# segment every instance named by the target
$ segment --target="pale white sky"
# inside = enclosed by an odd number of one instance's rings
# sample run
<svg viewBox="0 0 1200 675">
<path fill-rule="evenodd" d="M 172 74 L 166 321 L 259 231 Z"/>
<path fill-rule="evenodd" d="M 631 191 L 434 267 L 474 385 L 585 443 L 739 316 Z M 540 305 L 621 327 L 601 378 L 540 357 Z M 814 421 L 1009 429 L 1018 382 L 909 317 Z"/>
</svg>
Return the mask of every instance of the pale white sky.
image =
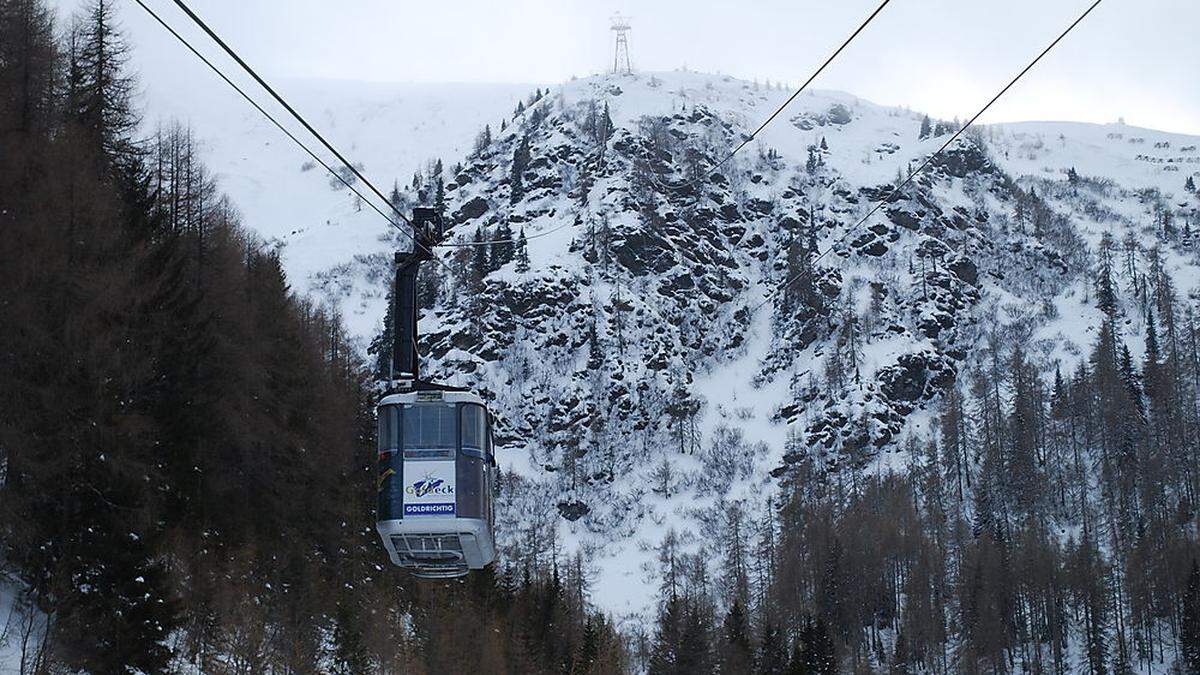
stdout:
<svg viewBox="0 0 1200 675">
<path fill-rule="evenodd" d="M 616 10 L 632 16 L 630 46 L 635 68 L 646 70 L 694 69 L 799 84 L 877 5 L 879 0 L 456 0 L 412 2 L 408 0 L 191 0 L 191 6 L 263 73 L 277 77 L 318 77 L 383 81 L 554 83 L 599 71 L 612 61 L 612 41 L 607 18 Z M 814 84 L 814 88 L 843 90 L 878 103 L 907 106 L 945 118 L 969 116 L 1081 12 L 1091 0 L 894 0 Z M 1200 135 L 1200 0 L 1107 0 L 994 108 L 985 121 L 1058 120 L 1110 122 L 1122 115 L 1129 124 Z M 180 65 L 191 58 L 130 0 L 120 6 L 123 24 L 137 50 L 136 63 L 148 88 L 161 79 L 201 73 Z M 216 53 L 169 0 L 146 0 L 182 32 Z M 195 86 L 223 87 L 208 75 Z M 54 0 L 65 13 L 76 1 Z"/>
</svg>

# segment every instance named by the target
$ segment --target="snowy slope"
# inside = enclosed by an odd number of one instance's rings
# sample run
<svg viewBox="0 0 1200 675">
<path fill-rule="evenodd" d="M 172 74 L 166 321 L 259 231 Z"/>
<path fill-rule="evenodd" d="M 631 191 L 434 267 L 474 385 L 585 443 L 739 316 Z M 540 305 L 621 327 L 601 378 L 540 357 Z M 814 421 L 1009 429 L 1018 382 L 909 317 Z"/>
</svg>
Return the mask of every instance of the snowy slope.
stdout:
<svg viewBox="0 0 1200 675">
<path fill-rule="evenodd" d="M 215 75 L 204 81 L 178 80 L 169 89 L 161 84 L 144 92 L 146 133 L 151 135 L 158 124 L 178 120 L 189 125 L 201 143 L 203 158 L 216 175 L 220 188 L 229 195 L 242 213 L 244 223 L 266 240 L 283 246 L 285 264 L 294 288 L 308 292 L 311 275 L 357 256 L 386 251 L 378 239 L 389 227 L 373 210 L 359 207 L 353 194 L 342 186 L 331 188 L 329 176 L 320 168 L 301 170 L 310 158 Z M 350 160 L 364 163 L 364 174 L 386 194 L 395 181 L 406 183 L 432 159 L 440 157 L 449 162 L 469 151 L 476 134 L 486 123 L 493 122 L 535 87 L 529 84 L 389 84 L 328 80 L 282 80 L 274 86 Z M 335 168 L 334 158 L 264 94 L 251 86 L 246 91 Z M 345 317 L 353 334 L 364 335 L 376 330 L 379 317 L 346 307 Z M 358 190 L 371 197 L 365 185 Z"/>
<path fill-rule="evenodd" d="M 740 501 L 751 520 L 760 518 L 781 477 L 800 454 L 817 457 L 832 468 L 865 461 L 869 471 L 905 470 L 907 436 L 927 433 L 942 390 L 970 361 L 986 329 L 1029 326 L 1044 363 L 1072 367 L 1089 345 L 1101 317 L 1089 294 L 1091 257 L 1106 231 L 1120 242 L 1130 231 L 1148 247 L 1157 241 L 1186 298 L 1200 294 L 1196 253 L 1183 247 L 1178 229 L 1196 221 L 1197 197 L 1182 190 L 1186 175 L 1200 176 L 1200 138 L 1114 125 L 1039 122 L 988 127 L 955 146 L 911 191 L 891 198 L 887 185 L 941 144 L 946 136 L 918 138 L 922 115 L 830 91 L 805 94 L 712 180 L 690 187 L 691 166 L 710 167 L 789 95 L 722 76 L 677 72 L 585 79 L 564 84 L 517 116 L 511 110 L 533 87 L 441 88 L 425 91 L 346 84 L 338 106 L 322 107 L 324 85 L 296 85 L 297 103 L 363 162 L 379 183 L 405 182 L 427 157 L 440 156 L 446 163 L 447 211 L 455 237 L 494 236 L 501 222 L 529 236 L 529 273 L 508 262 L 467 291 L 471 249 L 443 249 L 437 303 L 421 319 L 432 371 L 449 382 L 477 387 L 490 396 L 501 422 L 501 464 L 511 474 L 501 495 L 501 541 L 539 541 L 545 554 L 582 552 L 592 573 L 592 599 L 620 617 L 644 616 L 654 603 L 655 545 L 674 527 L 691 550 L 710 553 L 727 504 Z M 370 338 L 382 314 L 387 252 L 400 241 L 315 172 L 301 173 L 301 158 L 268 128 L 239 112 L 238 132 L 228 136 L 217 105 L 206 123 L 179 105 L 208 144 L 209 160 L 247 216 L 247 224 L 282 243 L 292 284 L 338 302 L 357 336 Z M 770 294 L 787 275 L 787 242 L 811 229 L 822 252 L 816 285 L 825 305 L 817 318 L 800 321 Z M 527 135 L 532 149 L 523 196 L 511 197 L 510 165 L 516 145 Z M 855 332 L 857 362 L 836 387 L 827 382 L 831 358 L 845 358 L 848 326 Z M 609 107 L 615 132 L 602 144 L 586 129 L 589 112 Z M 471 140 L 485 122 L 497 131 L 503 117 L 508 127 L 482 155 L 471 155 Z M 1018 212 L 1016 196 L 1032 194 L 1046 219 L 1037 225 Z M 1130 304 L 1125 327 L 1131 347 L 1139 347 L 1140 315 Z M 857 232 L 847 229 L 882 197 L 889 205 Z M 687 422 L 674 418 L 681 399 L 697 407 Z M 1174 235 L 1163 234 L 1163 213 L 1178 226 Z M 1069 183 L 1070 168 L 1086 179 Z"/>
</svg>

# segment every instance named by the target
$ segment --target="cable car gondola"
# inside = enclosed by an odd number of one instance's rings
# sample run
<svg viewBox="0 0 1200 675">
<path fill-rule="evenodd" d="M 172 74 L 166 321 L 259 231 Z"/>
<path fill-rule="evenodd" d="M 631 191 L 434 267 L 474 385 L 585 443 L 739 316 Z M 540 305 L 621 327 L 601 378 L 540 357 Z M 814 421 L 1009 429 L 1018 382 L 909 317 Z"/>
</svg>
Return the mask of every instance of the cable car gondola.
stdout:
<svg viewBox="0 0 1200 675">
<path fill-rule="evenodd" d="M 431 258 L 429 249 L 441 231 L 433 209 L 415 209 L 413 219 L 416 236 L 413 252 L 396 254 L 396 282 L 393 301 L 393 371 L 388 393 L 378 403 L 378 511 L 376 527 L 392 562 L 422 578 L 453 578 L 485 567 L 496 560 L 493 499 L 496 465 L 493 453 L 491 416 L 482 398 L 467 390 L 423 381 L 418 378 L 416 278 L 420 263 Z"/>
</svg>

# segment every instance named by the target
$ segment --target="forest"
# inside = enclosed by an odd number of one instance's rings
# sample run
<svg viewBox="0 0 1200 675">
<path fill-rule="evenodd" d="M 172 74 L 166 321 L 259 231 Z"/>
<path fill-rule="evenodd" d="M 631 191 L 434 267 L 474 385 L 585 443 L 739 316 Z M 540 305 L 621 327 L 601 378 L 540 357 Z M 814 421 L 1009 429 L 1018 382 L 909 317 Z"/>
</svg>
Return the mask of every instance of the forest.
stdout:
<svg viewBox="0 0 1200 675">
<path fill-rule="evenodd" d="M 758 674 L 865 673 L 1200 673 L 1200 543 L 1196 504 L 1200 487 L 1200 318 L 1193 298 L 1181 297 L 1156 248 L 1105 240 L 1096 255 L 1091 296 L 1106 317 L 1076 368 L 1063 373 L 1039 359 L 1024 325 L 996 326 L 936 405 L 929 434 L 908 433 L 894 448 L 908 463 L 902 472 L 877 471 L 865 452 L 831 465 L 808 454 L 799 435 L 789 441 L 779 494 L 761 511 L 737 501 L 722 503 L 712 539 L 697 551 L 686 532 L 669 531 L 655 549 L 656 612 L 644 624 L 608 616 L 591 604 L 592 570 L 582 554 L 568 555 L 555 535 L 559 517 L 508 539 L 505 559 L 493 569 L 450 582 L 417 581 L 389 566 L 374 530 L 376 370 L 387 361 L 385 334 L 362 355 L 333 311 L 291 291 L 277 249 L 255 237 L 201 160 L 199 144 L 185 122 L 166 123 L 148 134 L 139 112 L 129 43 L 117 25 L 113 0 L 91 0 L 62 23 L 44 0 L 0 0 L 0 411 L 0 583 L 20 590 L 16 611 L 0 618 L 0 644 L 16 650 L 18 673 L 549 673 Z M 462 288 L 471 289 L 504 264 L 529 269 L 524 229 L 501 225 L 498 247 L 461 248 L 452 261 Z M 683 394 L 667 409 L 670 450 L 730 461 L 717 447 L 738 445 L 728 434 L 702 440 L 694 427 L 698 406 Z M 803 321 L 823 313 L 812 279 L 784 290 L 783 311 Z M 527 138 L 516 147 L 507 173 L 513 202 L 521 197 L 531 150 Z M 811 264 L 817 244 L 797 236 L 783 253 L 789 270 Z M 1143 359 L 1121 338 L 1131 315 L 1144 324 Z M 606 104 L 589 125 L 603 148 L 612 124 Z M 504 475 L 500 500 L 521 490 L 521 476 Z M 442 206 L 440 163 L 425 200 Z M 855 368 L 841 364 L 824 375 L 842 385 Z M 423 302 L 431 303 L 442 286 L 424 278 Z"/>
<path fill-rule="evenodd" d="M 1200 671 L 1200 588 L 1194 504 L 1197 485 L 1196 383 L 1196 326 L 1177 319 L 1168 277 L 1157 300 L 1164 333 L 1149 322 L 1146 363 L 1135 364 L 1106 322 L 1088 360 L 1074 373 L 1044 382 L 1017 341 L 995 340 L 984 355 L 992 367 L 971 374 L 946 397 L 934 439 L 910 436 L 905 445 L 912 462 L 906 474 L 874 475 L 853 464 L 823 476 L 806 456 L 787 473 L 784 501 L 761 522 L 749 521 L 739 503 L 726 510 L 719 577 L 709 578 L 704 561 L 681 553 L 674 532 L 659 547 L 662 604 L 655 641 L 646 650 L 650 672 L 742 672 L 737 664 L 754 663 L 758 673 L 911 672 L 1131 673 Z"/>
</svg>

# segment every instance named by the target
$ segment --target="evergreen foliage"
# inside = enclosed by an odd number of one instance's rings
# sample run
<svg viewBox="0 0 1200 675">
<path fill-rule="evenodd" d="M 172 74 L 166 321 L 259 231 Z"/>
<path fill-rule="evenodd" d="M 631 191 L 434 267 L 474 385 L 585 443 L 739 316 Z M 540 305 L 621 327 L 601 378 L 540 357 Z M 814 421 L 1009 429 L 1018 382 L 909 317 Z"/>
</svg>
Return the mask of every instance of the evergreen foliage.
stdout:
<svg viewBox="0 0 1200 675">
<path fill-rule="evenodd" d="M 514 151 L 510 169 L 510 202 L 516 204 L 523 198 L 525 191 L 523 175 L 530 161 L 530 151 L 529 138 L 527 134 L 522 136 L 520 141 Z"/>
<path fill-rule="evenodd" d="M 0 293 L 5 316 L 0 325 L 0 407 L 15 414 L 0 415 L 0 575 L 19 580 L 26 602 L 49 619 L 43 643 L 26 645 L 39 672 L 144 673 L 175 672 L 435 672 L 626 673 L 625 648 L 612 624 L 587 606 L 583 571 L 560 581 L 548 556 L 527 567 L 521 578 L 481 572 L 466 584 L 422 585 L 384 563 L 373 526 L 374 396 L 369 373 L 386 367 L 390 342 L 385 335 L 373 347 L 374 364 L 362 363 L 336 316 L 291 293 L 278 254 L 247 234 L 201 163 L 189 130 L 168 124 L 150 140 L 134 137 L 138 116 L 131 103 L 133 77 L 123 67 L 129 51 L 114 23 L 112 0 L 94 0 L 58 44 L 51 14 L 42 0 L 0 0 L 0 232 Z M 463 650 L 461 635 L 479 636 L 477 649 Z M 5 616 L 0 639 L 12 638 Z"/>
<path fill-rule="evenodd" d="M 530 269 L 530 261 L 528 251 L 528 244 L 523 226 L 519 232 L 516 244 L 514 257 L 516 261 L 515 270 L 519 273 L 527 273 Z"/>
</svg>

